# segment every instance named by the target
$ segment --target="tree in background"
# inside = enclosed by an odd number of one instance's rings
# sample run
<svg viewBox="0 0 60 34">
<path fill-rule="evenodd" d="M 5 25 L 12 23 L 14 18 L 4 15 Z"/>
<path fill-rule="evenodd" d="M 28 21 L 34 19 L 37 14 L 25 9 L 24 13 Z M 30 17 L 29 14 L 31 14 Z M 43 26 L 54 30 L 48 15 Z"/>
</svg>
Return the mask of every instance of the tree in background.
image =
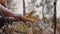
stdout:
<svg viewBox="0 0 60 34">
<path fill-rule="evenodd" d="M 54 34 L 56 34 L 56 8 L 57 0 L 55 0 L 54 3 L 54 13 L 53 17 L 54 29 Z"/>
<path fill-rule="evenodd" d="M 25 6 L 25 0 L 23 0 L 23 15 L 26 15 Z"/>
</svg>

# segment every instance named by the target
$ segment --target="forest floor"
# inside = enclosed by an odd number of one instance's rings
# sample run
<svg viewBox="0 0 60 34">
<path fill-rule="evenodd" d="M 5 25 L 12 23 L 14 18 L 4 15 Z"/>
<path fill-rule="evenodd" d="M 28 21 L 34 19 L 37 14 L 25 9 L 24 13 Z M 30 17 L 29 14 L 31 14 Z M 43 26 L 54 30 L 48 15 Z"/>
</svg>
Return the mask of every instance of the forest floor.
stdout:
<svg viewBox="0 0 60 34">
<path fill-rule="evenodd" d="M 45 33 L 44 30 L 40 29 L 38 26 L 32 25 L 32 28 L 30 24 L 30 27 L 27 27 L 27 25 L 23 23 L 16 23 L 11 26 L 14 26 L 10 28 L 11 31 L 15 33 L 13 34 L 41 34 Z M 57 24 L 57 32 L 60 34 L 60 24 Z M 2 32 L 2 30 L 0 29 L 1 34 Z M 29 26 L 29 25 L 28 24 L 28 26 Z M 10 26 L 9 25 L 9 27 L 10 27 Z M 13 29 L 12 30 L 12 28 L 13 28 Z M 13 30 L 14 30 L 15 31 L 13 31 Z"/>
</svg>

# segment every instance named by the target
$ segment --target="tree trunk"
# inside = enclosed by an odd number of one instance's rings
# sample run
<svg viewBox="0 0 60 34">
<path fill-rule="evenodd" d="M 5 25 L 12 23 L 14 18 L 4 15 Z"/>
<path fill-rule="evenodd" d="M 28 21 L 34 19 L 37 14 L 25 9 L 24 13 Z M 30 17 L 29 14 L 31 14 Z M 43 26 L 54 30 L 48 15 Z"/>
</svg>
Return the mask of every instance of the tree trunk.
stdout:
<svg viewBox="0 0 60 34">
<path fill-rule="evenodd" d="M 43 20 L 44 24 L 45 22 L 44 11 L 44 4 L 43 3 L 42 10 Z M 42 4 L 43 2 L 44 3 L 44 0 L 42 0 Z"/>
<path fill-rule="evenodd" d="M 53 17 L 54 29 L 54 34 L 56 34 L 56 6 L 57 0 L 55 0 L 54 3 L 54 13 Z"/>
<path fill-rule="evenodd" d="M 23 15 L 26 15 L 25 6 L 25 0 L 23 0 Z"/>
</svg>

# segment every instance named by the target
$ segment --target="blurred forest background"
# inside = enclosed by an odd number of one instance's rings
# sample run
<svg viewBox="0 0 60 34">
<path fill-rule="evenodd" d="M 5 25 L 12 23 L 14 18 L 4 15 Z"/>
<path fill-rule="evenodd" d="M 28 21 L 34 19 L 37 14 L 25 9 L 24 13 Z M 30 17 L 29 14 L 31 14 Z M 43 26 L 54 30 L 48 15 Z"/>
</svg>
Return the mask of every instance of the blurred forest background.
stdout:
<svg viewBox="0 0 60 34">
<path fill-rule="evenodd" d="M 20 21 L 19 22 L 13 22 L 13 25 L 12 25 L 16 31 L 16 32 L 18 32 L 19 34 L 53 34 L 54 31 L 54 21 L 56 21 L 56 25 L 58 25 L 56 26 L 56 34 L 60 34 L 60 27 L 59 26 L 60 26 L 60 0 L 58 0 L 56 1 L 58 3 L 56 4 L 57 6 L 56 7 L 58 7 L 56 8 L 57 10 L 55 10 L 56 11 L 56 14 L 54 13 L 54 8 L 55 8 L 54 4 L 55 0 L 8 0 L 7 7 L 9 9 L 15 13 L 17 14 L 27 15 L 28 13 L 32 11 L 36 11 L 36 13 L 35 14 L 33 14 L 33 16 L 37 16 L 38 17 L 39 16 L 40 20 L 39 22 L 36 23 L 32 23 L 32 22 L 26 22 L 25 24 L 24 22 Z M 55 16 L 53 16 L 55 14 Z M 53 18 L 56 17 L 56 18 Z M 56 19 L 56 18 L 58 18 Z M 55 20 L 54 19 L 55 19 Z M 53 20 L 54 20 L 54 21 Z"/>
</svg>

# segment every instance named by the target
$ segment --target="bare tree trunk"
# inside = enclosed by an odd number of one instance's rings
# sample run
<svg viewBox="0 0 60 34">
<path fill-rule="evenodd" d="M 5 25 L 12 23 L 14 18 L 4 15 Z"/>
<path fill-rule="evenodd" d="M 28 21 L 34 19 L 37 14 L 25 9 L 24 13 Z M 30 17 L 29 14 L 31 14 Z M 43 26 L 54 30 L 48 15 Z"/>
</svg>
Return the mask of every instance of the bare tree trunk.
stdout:
<svg viewBox="0 0 60 34">
<path fill-rule="evenodd" d="M 26 15 L 25 6 L 25 0 L 23 0 L 23 15 Z"/>
<path fill-rule="evenodd" d="M 55 0 L 54 3 L 54 13 L 53 17 L 54 29 L 54 34 L 56 34 L 56 6 L 57 0 Z"/>
<path fill-rule="evenodd" d="M 44 11 L 44 4 L 43 4 L 42 11 L 43 19 L 44 24 L 45 22 Z M 45 0 L 42 0 L 42 3 L 44 3 L 43 1 Z"/>
</svg>

